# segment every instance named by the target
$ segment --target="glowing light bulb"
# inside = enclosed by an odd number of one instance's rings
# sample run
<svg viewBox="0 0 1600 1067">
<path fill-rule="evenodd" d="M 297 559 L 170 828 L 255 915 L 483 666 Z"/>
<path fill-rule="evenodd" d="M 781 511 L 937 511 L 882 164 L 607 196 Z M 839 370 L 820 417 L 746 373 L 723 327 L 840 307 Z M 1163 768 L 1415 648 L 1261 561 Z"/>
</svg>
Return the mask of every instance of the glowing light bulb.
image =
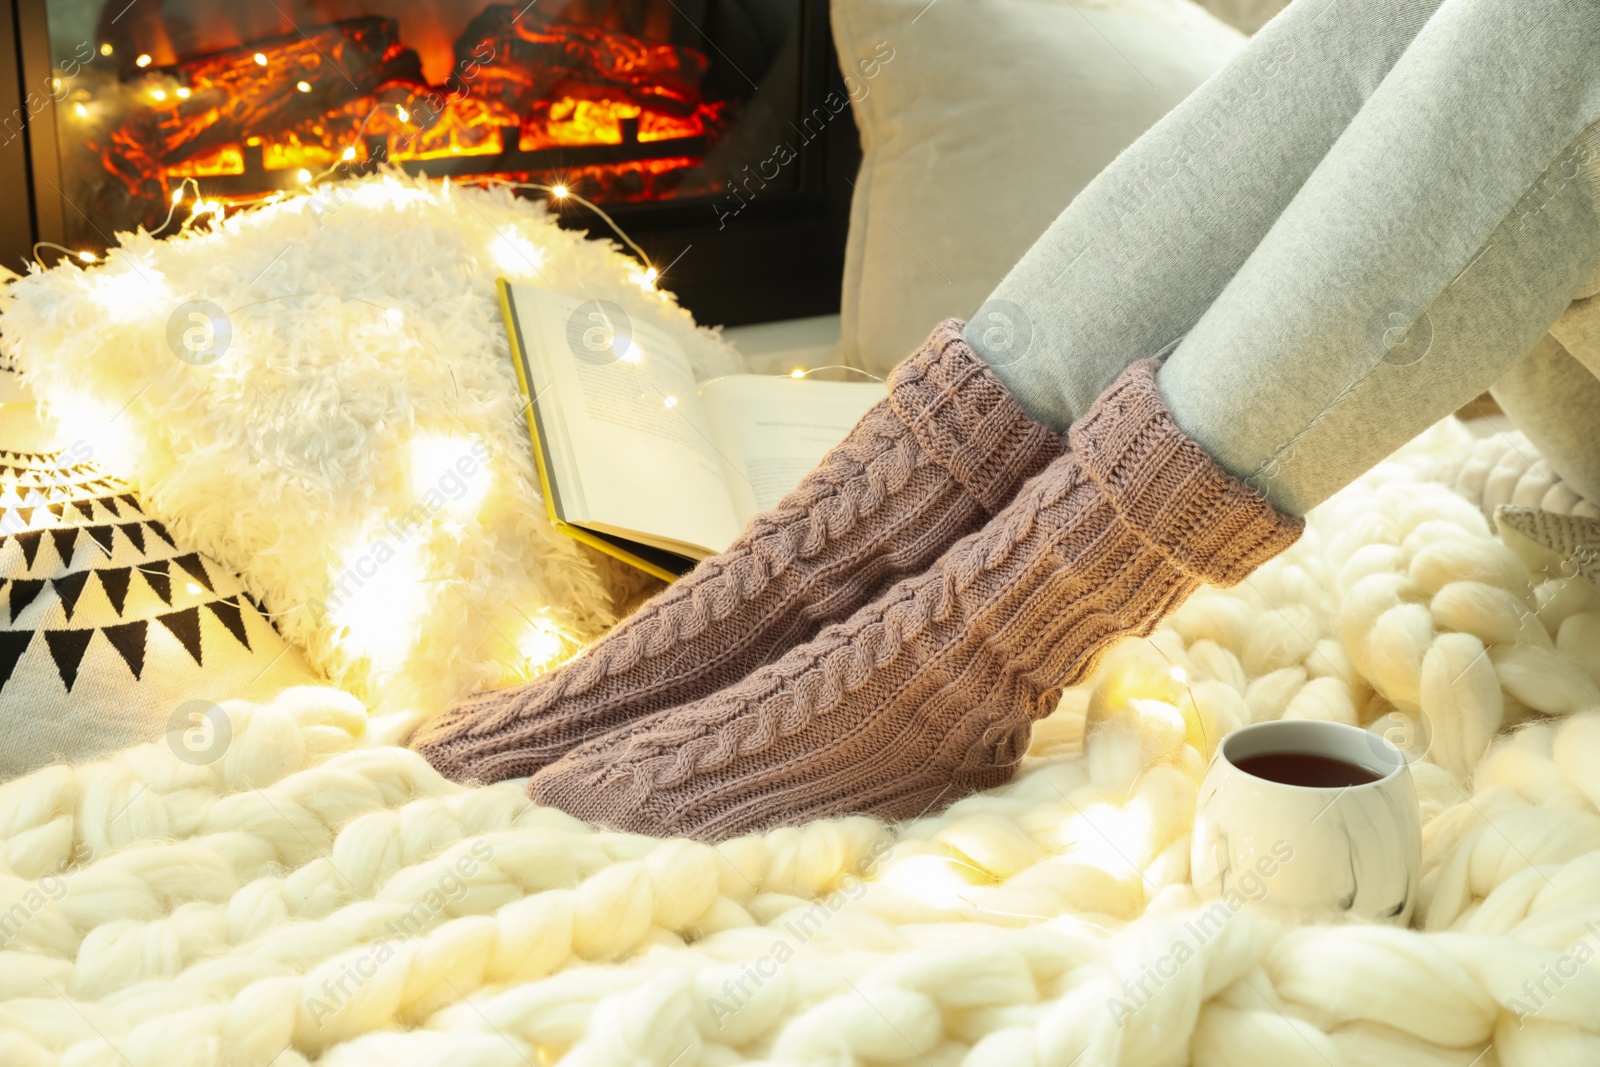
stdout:
<svg viewBox="0 0 1600 1067">
<path fill-rule="evenodd" d="M 342 151 L 341 158 L 345 161 L 353 161 L 356 157 L 356 151 L 354 147 L 348 147 Z"/>
<path fill-rule="evenodd" d="M 130 402 L 123 399 L 113 401 L 70 390 L 52 396 L 52 414 L 77 437 L 94 449 L 97 457 L 124 470 L 139 459 L 142 439 L 133 429 L 133 420 L 118 417 L 118 411 Z M 19 493 L 25 489 L 28 499 L 44 499 L 40 489 L 29 487 L 16 487 Z"/>
<path fill-rule="evenodd" d="M 152 57 L 147 54 L 140 54 L 135 61 L 137 68 L 145 68 L 151 65 Z"/>
<path fill-rule="evenodd" d="M 925 854 L 892 861 L 882 875 L 880 881 L 905 895 L 936 908 L 958 908 L 972 905 L 964 898 L 972 892 L 975 884 L 970 866 L 958 863 L 949 857 Z"/>
<path fill-rule="evenodd" d="M 484 461 L 481 443 L 471 438 L 449 437 L 434 433 L 423 433 L 410 442 L 410 472 L 412 493 L 430 511 L 444 510 L 460 519 L 475 514 L 487 493 L 493 478 Z"/>
<path fill-rule="evenodd" d="M 630 342 L 629 346 L 626 350 L 619 358 L 624 362 L 636 365 L 641 364 L 643 354 L 636 342 Z"/>
<path fill-rule="evenodd" d="M 197 583 L 189 582 L 186 586 L 188 592 L 192 595 L 196 595 L 201 592 L 201 588 Z"/>
<path fill-rule="evenodd" d="M 255 63 L 260 66 L 266 66 L 268 62 L 267 57 L 262 52 L 256 52 L 253 57 Z"/>
<path fill-rule="evenodd" d="M 797 367 L 792 370 L 789 376 L 793 379 L 803 379 L 806 375 L 805 369 Z"/>
<path fill-rule="evenodd" d="M 517 643 L 518 650 L 530 667 L 536 669 L 544 667 L 561 654 L 564 643 L 559 633 L 551 623 L 543 619 L 536 619 L 533 624 Z"/>
<path fill-rule="evenodd" d="M 173 205 L 181 204 L 185 195 L 185 187 L 181 185 L 175 189 L 172 195 L 172 201 Z"/>
<path fill-rule="evenodd" d="M 1171 668 L 1171 676 L 1173 680 L 1180 684 L 1187 684 L 1188 680 L 1187 672 L 1181 667 L 1175 666 Z"/>
<path fill-rule="evenodd" d="M 398 308 L 389 308 L 384 313 L 384 317 L 387 323 L 393 328 L 398 329 L 402 327 L 404 320 L 404 314 L 402 310 Z"/>
<path fill-rule="evenodd" d="M 387 548 L 379 564 L 370 544 L 354 545 L 346 554 L 331 578 L 353 584 L 347 576 L 356 574 L 364 579 L 329 613 L 336 630 L 335 641 L 355 656 L 368 658 L 379 669 L 391 669 L 403 662 L 415 639 L 417 622 L 426 605 L 425 565 L 418 546 L 402 542 Z"/>
<path fill-rule="evenodd" d="M 99 48 L 99 51 L 102 56 L 111 56 L 113 53 L 113 46 L 109 43 L 102 43 Z"/>
<path fill-rule="evenodd" d="M 674 396 L 669 395 L 664 398 L 664 403 L 667 408 L 673 408 L 677 406 L 679 400 Z"/>
<path fill-rule="evenodd" d="M 643 287 L 647 289 L 653 288 L 659 276 L 658 272 L 655 267 L 650 267 L 644 272 L 643 279 Z"/>
<path fill-rule="evenodd" d="M 409 122 L 411 117 L 409 112 L 405 107 L 396 105 L 396 113 L 401 122 Z"/>
<path fill-rule="evenodd" d="M 531 270 L 537 271 L 542 265 L 543 255 L 540 249 L 524 236 L 511 229 L 496 238 L 490 245 L 490 251 L 498 264 L 506 271 L 521 274 Z"/>
<path fill-rule="evenodd" d="M 62 86 L 62 80 L 58 77 L 52 77 L 51 82 L 53 91 L 59 91 Z"/>
<path fill-rule="evenodd" d="M 78 258 L 82 261 L 88 263 L 93 263 L 97 261 L 97 257 L 93 252 L 85 250 L 78 253 Z"/>
<path fill-rule="evenodd" d="M 570 194 L 568 189 L 564 184 L 559 184 L 552 187 L 550 191 L 553 197 L 559 200 L 565 199 Z"/>
<path fill-rule="evenodd" d="M 181 87 L 176 90 L 176 96 L 180 99 L 187 99 L 192 95 L 192 91 L 186 87 Z"/>
<path fill-rule="evenodd" d="M 296 179 L 301 185 L 309 184 L 313 177 L 311 173 L 308 169 L 302 168 L 296 171 Z"/>
<path fill-rule="evenodd" d="M 303 93 L 308 93 L 311 91 L 311 87 L 310 83 L 304 80 L 301 80 L 296 83 L 297 90 Z"/>
<path fill-rule="evenodd" d="M 153 89 L 150 94 L 153 99 L 157 101 L 164 101 L 167 95 L 165 91 L 160 89 Z"/>
<path fill-rule="evenodd" d="M 77 116 L 81 118 L 87 118 L 89 113 L 87 107 L 82 103 L 77 103 L 74 107 L 74 111 Z"/>
</svg>

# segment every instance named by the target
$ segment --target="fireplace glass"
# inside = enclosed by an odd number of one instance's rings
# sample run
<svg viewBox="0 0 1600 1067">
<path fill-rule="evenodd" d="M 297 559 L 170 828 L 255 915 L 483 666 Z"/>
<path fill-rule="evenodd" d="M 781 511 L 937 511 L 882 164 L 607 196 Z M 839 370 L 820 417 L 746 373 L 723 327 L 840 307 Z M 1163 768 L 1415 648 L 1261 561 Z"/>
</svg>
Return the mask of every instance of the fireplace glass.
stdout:
<svg viewBox="0 0 1600 1067">
<path fill-rule="evenodd" d="M 561 185 L 598 203 L 619 208 L 655 202 L 708 203 L 780 142 L 795 140 L 804 79 L 802 0 L 537 0 L 525 4 L 459 0 L 48 0 L 48 36 L 58 92 L 56 141 L 67 244 L 103 245 L 113 231 L 159 226 L 187 178 L 204 197 L 241 205 L 330 176 L 364 172 L 387 160 L 411 172 L 466 182 L 500 180 Z M 803 168 L 790 168 L 773 179 L 771 193 L 802 180 Z"/>
</svg>

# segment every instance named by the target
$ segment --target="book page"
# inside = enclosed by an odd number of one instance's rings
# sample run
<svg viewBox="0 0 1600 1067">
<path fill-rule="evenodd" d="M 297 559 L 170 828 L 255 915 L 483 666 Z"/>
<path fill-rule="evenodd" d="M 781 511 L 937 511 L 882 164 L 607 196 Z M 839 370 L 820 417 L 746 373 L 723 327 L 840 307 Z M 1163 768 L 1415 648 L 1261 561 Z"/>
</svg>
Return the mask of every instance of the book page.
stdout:
<svg viewBox="0 0 1600 1067">
<path fill-rule="evenodd" d="M 888 394 L 881 383 L 834 382 L 763 375 L 735 375 L 710 381 L 701 389 L 701 399 L 722 454 L 729 459 L 728 490 L 741 524 L 777 503 L 836 445 L 841 442 L 867 409 Z"/>
<path fill-rule="evenodd" d="M 527 353 L 541 420 L 545 425 L 564 520 L 697 556 L 720 552 L 743 529 L 725 485 L 725 466 L 697 393 L 698 386 L 686 355 L 673 340 L 648 324 L 608 314 L 600 305 L 520 284 L 510 288 Z"/>
</svg>

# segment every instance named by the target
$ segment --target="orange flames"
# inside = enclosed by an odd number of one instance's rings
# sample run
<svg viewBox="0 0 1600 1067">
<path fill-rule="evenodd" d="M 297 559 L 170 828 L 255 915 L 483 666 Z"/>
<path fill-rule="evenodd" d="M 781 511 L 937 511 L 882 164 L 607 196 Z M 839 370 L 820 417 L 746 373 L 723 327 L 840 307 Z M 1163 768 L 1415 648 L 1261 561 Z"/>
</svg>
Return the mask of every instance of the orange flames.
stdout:
<svg viewBox="0 0 1600 1067">
<path fill-rule="evenodd" d="M 597 199 L 645 199 L 671 192 L 674 177 L 701 165 L 708 142 L 725 123 L 727 104 L 700 97 L 706 58 L 688 48 L 648 42 L 608 29 L 493 5 L 472 20 L 454 46 L 456 65 L 442 86 L 427 83 L 418 54 L 401 43 L 397 21 L 372 17 L 347 19 L 177 60 L 164 36 L 159 43 L 164 63 L 137 72 L 125 86 L 127 113 L 98 154 L 132 197 L 152 199 L 154 180 L 164 200 L 186 178 L 200 179 L 203 195 L 229 203 L 251 200 L 336 168 L 383 160 L 471 180 L 475 177 L 537 178 L 554 170 Z M 442 169 L 426 165 L 458 160 Z"/>
</svg>

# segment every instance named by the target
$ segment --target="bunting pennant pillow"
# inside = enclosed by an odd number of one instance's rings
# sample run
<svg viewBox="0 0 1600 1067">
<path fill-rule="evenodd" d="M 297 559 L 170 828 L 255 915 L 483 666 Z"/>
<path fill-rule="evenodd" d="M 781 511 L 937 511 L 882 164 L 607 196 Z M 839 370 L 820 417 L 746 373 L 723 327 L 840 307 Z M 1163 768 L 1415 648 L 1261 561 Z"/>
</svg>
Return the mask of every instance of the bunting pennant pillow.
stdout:
<svg viewBox="0 0 1600 1067">
<path fill-rule="evenodd" d="M 289 685 L 315 682 L 299 653 L 289 647 L 236 575 L 178 542 L 163 524 L 147 515 L 129 486 L 89 461 L 83 445 L 63 449 L 19 450 L 0 448 L 0 780 L 57 760 L 82 760 L 164 735 L 178 736 L 195 725 L 195 710 L 231 697 L 265 698 Z M 13 435 L 0 435 L 0 443 L 15 443 Z"/>
</svg>

